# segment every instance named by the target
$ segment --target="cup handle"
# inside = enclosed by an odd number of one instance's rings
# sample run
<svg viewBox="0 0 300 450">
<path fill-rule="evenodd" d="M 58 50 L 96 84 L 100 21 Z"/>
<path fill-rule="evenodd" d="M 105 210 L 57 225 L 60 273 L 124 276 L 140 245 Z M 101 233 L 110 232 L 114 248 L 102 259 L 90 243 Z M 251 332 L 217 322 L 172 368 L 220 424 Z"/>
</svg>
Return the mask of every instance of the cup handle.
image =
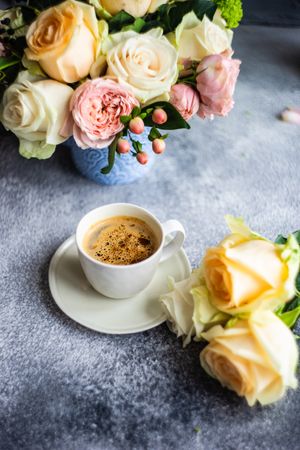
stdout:
<svg viewBox="0 0 300 450">
<path fill-rule="evenodd" d="M 160 262 L 162 262 L 169 258 L 176 253 L 177 253 L 182 246 L 185 239 L 185 231 L 182 225 L 179 221 L 175 220 L 170 220 L 162 224 L 163 231 L 165 237 L 172 233 L 176 233 L 172 240 L 163 247 L 162 253 L 161 257 Z"/>
</svg>

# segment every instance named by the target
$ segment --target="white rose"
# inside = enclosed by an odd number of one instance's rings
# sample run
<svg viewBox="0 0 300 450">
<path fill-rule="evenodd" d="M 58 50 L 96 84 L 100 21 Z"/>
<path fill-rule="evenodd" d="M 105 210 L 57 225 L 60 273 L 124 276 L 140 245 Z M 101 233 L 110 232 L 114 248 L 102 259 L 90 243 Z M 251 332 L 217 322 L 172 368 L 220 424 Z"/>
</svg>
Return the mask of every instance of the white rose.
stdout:
<svg viewBox="0 0 300 450">
<path fill-rule="evenodd" d="M 28 71 L 21 71 L 16 80 L 4 93 L 1 108 L 1 121 L 6 129 L 11 131 L 20 139 L 20 153 L 27 158 L 34 157 L 42 159 L 50 157 L 54 151 L 56 145 L 65 141 L 67 137 L 61 136 L 60 131 L 69 114 L 68 105 L 73 92 L 72 88 L 57 81 L 31 76 Z"/>
<path fill-rule="evenodd" d="M 143 103 L 169 92 L 177 77 L 177 53 L 175 49 L 164 36 L 161 29 L 154 29 L 144 34 L 139 34 L 133 31 L 128 31 L 110 35 L 103 44 L 102 51 L 106 56 L 108 68 L 107 75 L 116 77 L 121 83 L 127 85 L 132 91 L 138 100 Z"/>
<path fill-rule="evenodd" d="M 226 28 L 226 22 L 222 19 L 219 11 L 217 10 L 212 21 L 205 15 L 201 21 L 193 11 L 185 15 L 180 23 L 177 27 L 174 33 L 170 33 L 168 36 L 171 42 L 177 46 L 178 50 L 179 58 L 186 58 L 197 61 L 202 60 L 205 56 L 219 54 L 226 50 L 230 49 L 233 36 L 233 32 L 229 29 Z"/>
<path fill-rule="evenodd" d="M 157 8 L 163 4 L 167 3 L 168 0 L 89 0 L 89 3 L 96 7 L 97 10 L 105 14 L 105 12 L 113 16 L 123 10 L 124 11 L 136 18 L 141 17 L 148 13 L 152 13 L 156 11 Z"/>
<path fill-rule="evenodd" d="M 297 388 L 297 382 L 295 372 L 298 360 L 298 349 L 293 334 L 275 314 L 269 311 L 256 311 L 246 320 L 238 320 L 233 327 L 225 329 L 218 325 L 202 335 L 209 343 L 200 354 L 201 365 L 209 375 L 219 380 L 222 385 L 234 391 L 240 396 L 244 396 L 251 407 L 257 400 L 263 405 L 275 402 L 283 397 L 287 387 Z"/>
<path fill-rule="evenodd" d="M 162 295 L 160 299 L 162 306 L 167 318 L 170 329 L 179 337 L 183 338 L 183 348 L 190 343 L 192 337 L 196 336 L 199 340 L 201 337 L 201 333 L 213 325 L 227 320 L 229 316 L 222 313 L 212 306 L 209 300 L 209 295 L 205 284 L 202 267 L 193 271 L 190 277 L 187 279 L 176 283 L 171 277 L 169 283 L 170 291 Z"/>
</svg>

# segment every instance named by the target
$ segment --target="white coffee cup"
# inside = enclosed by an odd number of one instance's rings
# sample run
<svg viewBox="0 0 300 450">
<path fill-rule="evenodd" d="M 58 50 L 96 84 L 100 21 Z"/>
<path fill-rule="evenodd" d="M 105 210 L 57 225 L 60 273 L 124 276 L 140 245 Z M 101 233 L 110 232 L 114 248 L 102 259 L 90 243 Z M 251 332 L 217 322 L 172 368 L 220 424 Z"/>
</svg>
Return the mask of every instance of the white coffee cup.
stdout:
<svg viewBox="0 0 300 450">
<path fill-rule="evenodd" d="M 176 253 L 181 248 L 185 238 L 185 232 L 183 226 L 176 220 L 170 220 L 161 224 L 158 219 L 149 212 L 143 208 L 132 204 L 120 203 L 116 203 L 103 206 L 95 209 L 86 214 L 80 221 L 77 227 L 76 234 L 76 242 L 81 265 L 86 277 L 95 290 L 104 295 L 111 298 L 127 298 L 135 295 L 141 291 L 149 284 L 153 277 L 159 263 L 167 259 Z M 115 216 L 130 216 L 138 218 L 146 222 L 154 233 L 159 244 L 157 250 L 148 258 L 140 262 L 130 265 L 117 265 L 107 264 L 96 260 L 89 256 L 84 249 L 83 244 L 84 237 L 90 227 L 97 222 Z M 175 233 L 175 235 L 167 244 L 165 241 L 166 236 Z"/>
</svg>

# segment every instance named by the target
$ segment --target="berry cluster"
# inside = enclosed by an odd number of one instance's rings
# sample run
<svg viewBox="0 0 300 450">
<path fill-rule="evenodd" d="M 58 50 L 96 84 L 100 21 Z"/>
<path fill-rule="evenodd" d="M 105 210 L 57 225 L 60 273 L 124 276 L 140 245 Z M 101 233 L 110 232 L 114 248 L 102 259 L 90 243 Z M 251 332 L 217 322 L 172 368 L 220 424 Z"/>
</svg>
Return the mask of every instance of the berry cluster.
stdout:
<svg viewBox="0 0 300 450">
<path fill-rule="evenodd" d="M 162 136 L 155 126 L 153 127 L 149 133 L 148 138 L 152 143 L 152 149 L 154 153 L 159 154 L 163 153 L 166 147 L 165 140 L 167 135 Z M 130 132 L 134 134 L 138 135 L 143 133 L 145 128 L 144 120 L 146 112 L 144 113 L 132 118 L 127 122 L 127 126 Z M 152 114 L 151 118 L 153 123 L 157 125 L 161 125 L 167 122 L 168 118 L 167 113 L 161 108 L 156 108 L 150 111 Z M 148 154 L 142 150 L 142 145 L 137 141 L 132 140 L 133 146 L 135 150 L 135 153 L 133 153 L 139 163 L 143 165 L 148 163 Z M 117 144 L 117 152 L 120 154 L 127 154 L 130 150 L 130 143 L 123 137 L 119 137 Z"/>
</svg>

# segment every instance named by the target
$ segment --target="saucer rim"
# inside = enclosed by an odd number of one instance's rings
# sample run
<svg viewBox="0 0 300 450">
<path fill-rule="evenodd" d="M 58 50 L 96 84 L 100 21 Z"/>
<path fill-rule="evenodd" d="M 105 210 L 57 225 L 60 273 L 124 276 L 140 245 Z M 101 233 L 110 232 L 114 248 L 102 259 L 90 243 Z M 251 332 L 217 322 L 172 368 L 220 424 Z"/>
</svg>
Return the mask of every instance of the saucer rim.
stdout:
<svg viewBox="0 0 300 450">
<path fill-rule="evenodd" d="M 62 296 L 58 293 L 57 282 L 57 278 L 55 275 L 57 266 L 62 256 L 71 245 L 76 245 L 75 233 L 62 242 L 53 255 L 50 262 L 48 272 L 48 283 L 52 298 L 55 303 L 62 312 L 68 317 L 75 322 L 88 329 L 101 333 L 109 335 L 126 335 L 140 333 L 154 328 L 160 325 L 166 321 L 166 316 L 164 312 L 156 319 L 144 326 L 138 326 L 129 330 L 124 329 L 122 330 L 118 330 L 106 329 L 101 326 L 101 331 L 92 324 L 88 324 L 79 320 L 66 311 L 61 303 L 56 300 Z M 180 257 L 184 263 L 184 268 L 188 277 L 192 270 L 191 265 L 184 248 L 181 248 L 176 255 L 180 255 Z M 122 299 L 111 299 L 112 302 L 117 301 L 122 301 Z"/>
</svg>

